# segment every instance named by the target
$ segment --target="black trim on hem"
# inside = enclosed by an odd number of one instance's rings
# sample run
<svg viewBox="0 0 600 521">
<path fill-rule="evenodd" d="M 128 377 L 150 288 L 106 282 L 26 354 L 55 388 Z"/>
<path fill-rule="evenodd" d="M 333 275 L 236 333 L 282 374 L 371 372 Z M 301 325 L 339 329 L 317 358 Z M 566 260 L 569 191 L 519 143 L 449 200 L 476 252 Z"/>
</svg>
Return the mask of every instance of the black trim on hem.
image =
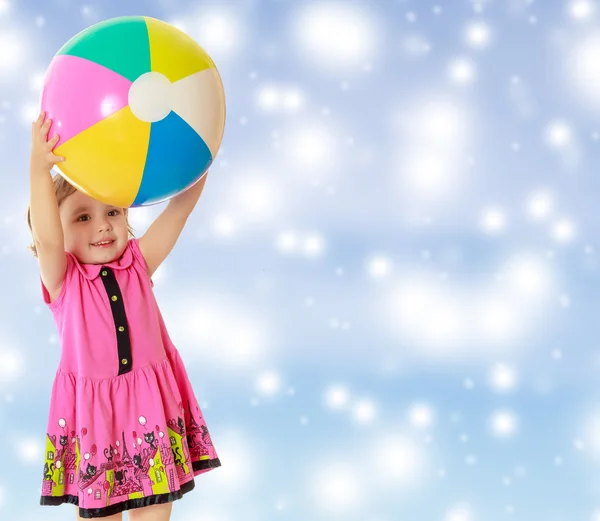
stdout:
<svg viewBox="0 0 600 521">
<path fill-rule="evenodd" d="M 102 508 L 95 508 L 89 509 L 79 508 L 79 516 L 85 519 L 107 517 L 129 510 L 157 504 L 162 504 L 172 502 L 181 499 L 183 495 L 195 488 L 195 482 L 193 479 L 183 484 L 179 490 L 165 494 L 158 494 L 141 498 L 131 499 Z M 71 495 L 63 496 L 41 496 L 40 505 L 49 506 L 57 506 L 66 503 L 77 506 L 79 502 L 79 497 Z"/>
<path fill-rule="evenodd" d="M 192 467 L 193 471 L 197 471 L 210 469 L 219 467 L 222 465 L 218 457 L 214 459 L 208 460 L 192 461 Z"/>
<path fill-rule="evenodd" d="M 62 496 L 41 496 L 40 501 L 40 505 L 45 506 L 58 506 L 64 504 L 64 503 L 76 505 L 77 507 L 79 499 L 78 496 L 70 495 L 64 495 Z"/>
</svg>

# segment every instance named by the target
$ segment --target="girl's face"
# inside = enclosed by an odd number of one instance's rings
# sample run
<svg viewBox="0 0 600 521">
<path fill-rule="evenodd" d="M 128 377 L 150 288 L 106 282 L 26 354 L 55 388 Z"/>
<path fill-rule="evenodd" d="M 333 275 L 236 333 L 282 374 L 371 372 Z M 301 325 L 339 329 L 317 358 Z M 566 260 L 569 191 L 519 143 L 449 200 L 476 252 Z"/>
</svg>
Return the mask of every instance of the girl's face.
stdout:
<svg viewBox="0 0 600 521">
<path fill-rule="evenodd" d="M 80 262 L 90 264 L 106 264 L 120 257 L 126 247 L 128 239 L 128 231 L 126 218 L 122 208 L 104 204 L 77 190 L 74 193 L 65 198 L 60 206 L 60 213 L 64 236 L 65 249 L 76 257 Z"/>
</svg>

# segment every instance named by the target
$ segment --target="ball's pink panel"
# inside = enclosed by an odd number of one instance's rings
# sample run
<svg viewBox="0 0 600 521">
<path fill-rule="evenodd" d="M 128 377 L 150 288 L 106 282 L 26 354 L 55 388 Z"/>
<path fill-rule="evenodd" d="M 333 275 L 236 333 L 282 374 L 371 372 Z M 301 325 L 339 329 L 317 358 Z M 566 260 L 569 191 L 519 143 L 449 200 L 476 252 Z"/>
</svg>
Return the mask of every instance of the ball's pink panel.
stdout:
<svg viewBox="0 0 600 521">
<path fill-rule="evenodd" d="M 46 112 L 46 116 L 53 119 L 49 139 L 55 133 L 59 134 L 60 139 L 57 146 L 128 105 L 128 93 L 132 82 L 111 70 L 94 62 L 76 56 L 66 55 L 58 55 L 53 58 L 46 73 L 41 102 L 41 110 Z"/>
</svg>

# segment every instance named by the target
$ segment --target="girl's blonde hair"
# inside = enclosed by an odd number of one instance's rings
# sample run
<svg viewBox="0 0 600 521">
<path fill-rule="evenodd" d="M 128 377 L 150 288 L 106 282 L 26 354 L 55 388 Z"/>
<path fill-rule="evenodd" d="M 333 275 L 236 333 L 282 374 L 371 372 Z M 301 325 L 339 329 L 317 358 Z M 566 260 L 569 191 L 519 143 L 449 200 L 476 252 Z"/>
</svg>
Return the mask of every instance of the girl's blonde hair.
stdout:
<svg viewBox="0 0 600 521">
<path fill-rule="evenodd" d="M 54 174 L 53 179 L 54 189 L 57 201 L 59 207 L 65 199 L 76 191 L 76 188 L 72 185 L 60 174 Z M 35 242 L 33 239 L 33 231 L 31 223 L 31 216 L 30 207 L 28 207 L 26 219 L 33 241 L 28 247 L 36 258 L 37 256 L 37 250 L 35 246 Z M 128 209 L 123 207 L 123 210 L 130 238 L 134 236 L 133 230 L 128 221 Z"/>
</svg>

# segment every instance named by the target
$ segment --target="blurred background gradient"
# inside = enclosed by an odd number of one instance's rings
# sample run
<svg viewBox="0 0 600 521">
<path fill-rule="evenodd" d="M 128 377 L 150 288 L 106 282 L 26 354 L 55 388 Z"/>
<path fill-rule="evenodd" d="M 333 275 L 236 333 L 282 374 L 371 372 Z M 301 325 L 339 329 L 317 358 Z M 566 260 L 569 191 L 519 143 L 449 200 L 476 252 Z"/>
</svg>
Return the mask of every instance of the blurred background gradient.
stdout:
<svg viewBox="0 0 600 521">
<path fill-rule="evenodd" d="M 61 351 L 52 317 L 42 300 L 37 262 L 26 249 L 30 239 L 25 220 L 31 121 L 36 118 L 44 72 L 55 52 L 77 32 L 105 18 L 131 14 L 152 16 L 174 24 L 195 37 L 216 62 L 226 89 L 228 118 L 221 152 L 210 171 L 205 191 L 174 251 L 155 276 L 155 292 L 171 334 L 186 363 L 223 467 L 198 478 L 196 491 L 174 504 L 173 521 L 600 521 L 600 242 L 600 4 L 594 0 L 337 0 L 150 0 L 144 1 L 0 0 L 0 147 L 2 164 L 0 347 L 0 520 L 74 520 L 72 506 L 39 507 L 49 394 Z M 139 237 L 164 205 L 132 210 L 132 223 Z"/>
</svg>

